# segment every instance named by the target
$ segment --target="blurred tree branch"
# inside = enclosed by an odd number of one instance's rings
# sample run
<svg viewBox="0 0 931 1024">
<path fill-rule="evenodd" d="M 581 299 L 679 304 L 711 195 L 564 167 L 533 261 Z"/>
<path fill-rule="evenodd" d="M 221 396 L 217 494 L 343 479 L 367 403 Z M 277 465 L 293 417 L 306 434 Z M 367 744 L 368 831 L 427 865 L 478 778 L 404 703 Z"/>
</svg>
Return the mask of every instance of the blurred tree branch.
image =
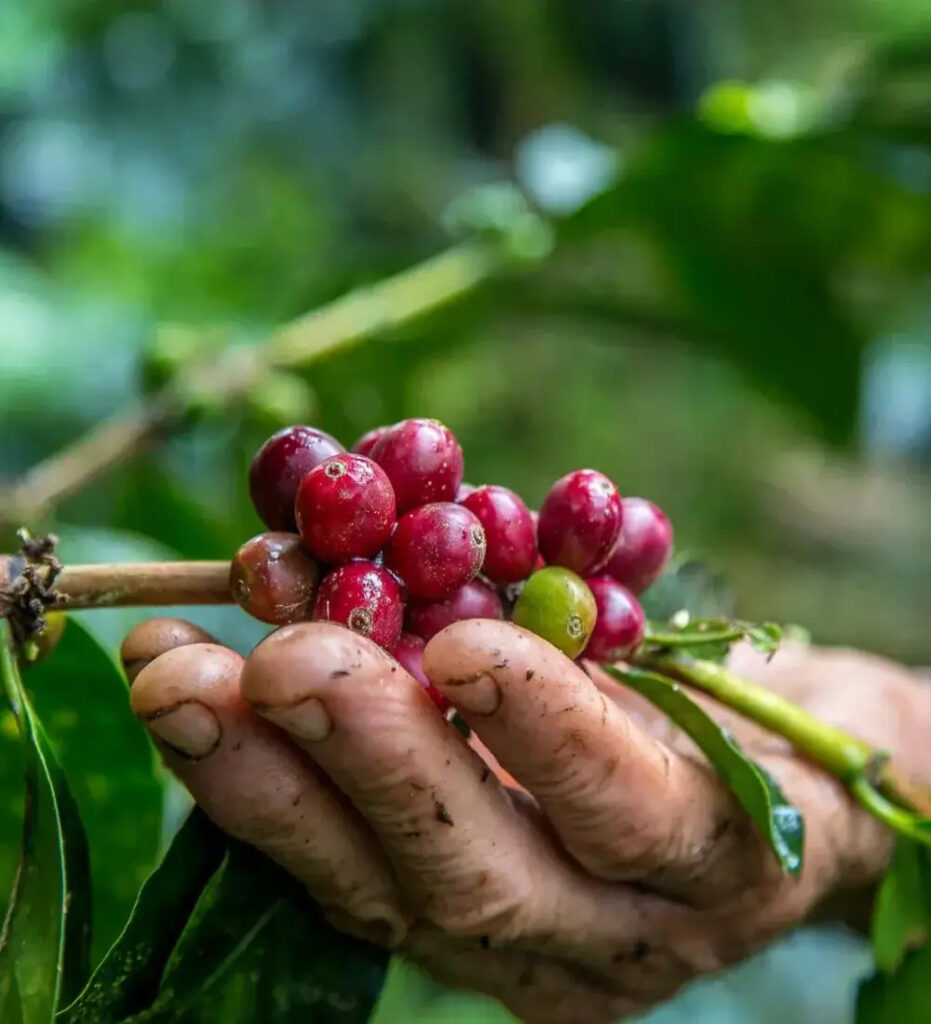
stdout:
<svg viewBox="0 0 931 1024">
<path fill-rule="evenodd" d="M 34 466 L 22 478 L 0 492 L 0 530 L 40 516 L 57 503 L 147 446 L 158 434 L 205 400 L 218 407 L 228 407 L 247 393 L 269 371 L 302 368 L 365 339 L 424 316 L 472 291 L 508 264 L 500 246 L 492 242 L 466 241 L 376 284 L 356 289 L 283 327 L 265 343 L 248 349 L 227 349 L 215 358 L 188 367 L 153 397 L 114 414 L 58 452 Z"/>
</svg>

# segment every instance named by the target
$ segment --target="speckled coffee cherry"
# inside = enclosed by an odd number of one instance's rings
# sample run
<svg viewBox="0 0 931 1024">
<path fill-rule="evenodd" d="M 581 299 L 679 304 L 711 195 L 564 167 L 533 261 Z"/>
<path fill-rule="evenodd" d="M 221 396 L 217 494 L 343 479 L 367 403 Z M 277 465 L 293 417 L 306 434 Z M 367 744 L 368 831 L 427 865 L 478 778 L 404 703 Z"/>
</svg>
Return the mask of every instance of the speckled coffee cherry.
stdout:
<svg viewBox="0 0 931 1024">
<path fill-rule="evenodd" d="M 329 574 L 320 585 L 313 611 L 313 619 L 337 622 L 370 639 L 388 651 L 392 648 L 400 635 L 404 612 L 404 604 L 401 589 L 395 577 L 386 569 L 367 561 L 357 561 L 341 566 Z"/>
<path fill-rule="evenodd" d="M 485 530 L 486 540 L 486 552 L 482 570 L 483 574 L 494 583 L 505 584 L 525 579 L 532 571 L 537 559 L 536 532 L 533 519 L 526 505 L 516 493 L 505 487 L 486 485 L 476 489 L 459 502 L 475 514 Z"/>
<path fill-rule="evenodd" d="M 372 449 L 371 456 L 385 470 L 394 488 L 399 514 L 425 503 L 454 501 L 463 476 L 463 452 L 456 437 L 448 428 L 437 420 L 416 418 L 404 420 L 388 428 Z"/>
<path fill-rule="evenodd" d="M 241 546 L 232 560 L 230 571 L 230 589 L 235 600 L 249 614 L 263 622 L 280 625 L 296 622 L 309 618 L 315 597 L 320 574 L 318 564 L 302 549 L 300 538 L 295 534 L 280 532 L 267 532 L 252 538 Z"/>
<path fill-rule="evenodd" d="M 609 576 L 603 575 L 589 578 L 586 582 L 594 597 L 597 609 L 597 619 L 585 652 L 585 657 L 599 661 L 613 662 L 627 658 L 639 645 L 643 639 L 646 627 L 646 616 L 635 595 L 627 588 Z"/>
<path fill-rule="evenodd" d="M 620 494 L 612 481 L 602 473 L 588 469 L 580 469 L 568 474 L 556 481 L 546 496 L 539 512 L 538 537 L 540 552 L 548 565 L 560 565 L 582 575 L 592 574 L 606 562 L 616 543 L 621 530 L 623 513 Z"/>
<path fill-rule="evenodd" d="M 636 594 L 642 593 L 660 576 L 668 561 L 673 547 L 673 528 L 668 518 L 658 506 L 644 498 L 632 497 L 622 499 L 623 521 L 619 537 L 603 572 L 622 583 Z"/>
</svg>

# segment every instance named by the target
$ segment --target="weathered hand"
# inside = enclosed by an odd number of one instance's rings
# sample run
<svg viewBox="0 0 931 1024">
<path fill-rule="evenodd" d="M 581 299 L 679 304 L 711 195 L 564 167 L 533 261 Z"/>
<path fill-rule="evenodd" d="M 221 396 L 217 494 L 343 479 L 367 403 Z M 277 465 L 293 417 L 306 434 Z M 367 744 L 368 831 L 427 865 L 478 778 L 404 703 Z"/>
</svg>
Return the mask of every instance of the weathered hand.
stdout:
<svg viewBox="0 0 931 1024">
<path fill-rule="evenodd" d="M 543 641 L 505 622 L 461 622 L 438 635 L 426 649 L 425 667 L 435 685 L 454 702 L 481 741 L 470 745 L 440 717 L 420 686 L 381 650 L 342 627 L 320 623 L 289 626 L 271 635 L 245 660 L 186 627 L 155 620 L 130 634 L 123 655 L 135 673 L 131 702 L 172 767 L 207 813 L 223 828 L 267 853 L 302 881 L 336 926 L 400 950 L 445 982 L 490 993 L 532 1024 L 606 1024 L 669 997 L 682 983 L 745 957 L 797 922 L 828 894 L 876 879 L 891 845 L 884 831 L 850 802 L 838 784 L 790 751 L 782 740 L 737 720 L 743 743 L 779 780 L 806 818 L 805 870 L 799 881 L 784 876 L 727 788 L 681 735 L 646 704 L 593 669 L 591 677 Z M 892 748 L 908 740 L 910 705 L 927 699 L 908 673 L 884 662 L 852 655 L 805 654 L 789 650 L 762 673 L 819 713 Z M 761 662 L 743 653 L 741 669 L 760 675 Z"/>
</svg>

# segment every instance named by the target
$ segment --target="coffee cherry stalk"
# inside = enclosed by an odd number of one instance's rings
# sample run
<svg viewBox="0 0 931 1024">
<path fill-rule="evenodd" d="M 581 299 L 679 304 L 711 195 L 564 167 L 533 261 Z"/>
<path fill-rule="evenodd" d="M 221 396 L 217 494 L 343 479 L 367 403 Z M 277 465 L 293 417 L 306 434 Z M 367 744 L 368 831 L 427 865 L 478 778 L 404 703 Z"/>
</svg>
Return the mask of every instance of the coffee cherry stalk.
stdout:
<svg viewBox="0 0 931 1024">
<path fill-rule="evenodd" d="M 622 496 L 613 480 L 595 469 L 575 469 L 555 481 L 536 512 L 507 486 L 464 484 L 464 451 L 452 431 L 437 420 L 417 418 L 369 430 L 347 450 L 338 440 L 311 426 L 282 428 L 261 446 L 250 467 L 249 486 L 256 513 L 268 529 L 243 543 L 230 562 L 61 567 L 49 554 L 50 544 L 26 538 L 22 553 L 0 561 L 0 617 L 9 618 L 22 648 L 47 610 L 129 605 L 236 603 L 257 619 L 274 626 L 309 620 L 335 622 L 379 645 L 415 678 L 440 712 L 452 717 L 450 706 L 422 671 L 423 648 L 438 632 L 463 619 L 509 619 L 588 667 L 594 663 L 629 686 L 646 677 L 681 701 L 686 698 L 682 685 L 703 691 L 782 736 L 845 783 L 855 798 L 893 829 L 931 846 L 931 796 L 896 775 L 888 755 L 823 723 L 764 688 L 734 675 L 722 663 L 730 644 L 743 639 L 771 654 L 779 643 L 779 627 L 721 620 L 692 621 L 683 609 L 666 624 L 650 625 L 638 598 L 666 569 L 673 551 L 673 526 L 660 508 L 646 498 Z"/>
</svg>

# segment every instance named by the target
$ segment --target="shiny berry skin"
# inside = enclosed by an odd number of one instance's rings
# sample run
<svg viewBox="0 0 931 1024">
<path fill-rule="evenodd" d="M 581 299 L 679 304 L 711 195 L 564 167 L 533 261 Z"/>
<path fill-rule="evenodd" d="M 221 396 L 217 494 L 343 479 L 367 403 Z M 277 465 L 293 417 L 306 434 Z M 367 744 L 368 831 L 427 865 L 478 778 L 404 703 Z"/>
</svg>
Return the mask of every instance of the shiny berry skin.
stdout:
<svg viewBox="0 0 931 1024">
<path fill-rule="evenodd" d="M 371 453 L 377 443 L 389 428 L 388 426 L 378 426 L 364 433 L 354 444 L 351 449 L 353 453 L 371 457 Z"/>
<path fill-rule="evenodd" d="M 382 567 L 366 561 L 355 561 L 339 567 L 329 574 L 320 585 L 312 616 L 314 620 L 323 620 L 341 623 L 386 649 L 391 649 L 398 640 L 403 622 L 404 604 L 401 589 L 393 575 Z"/>
<path fill-rule="evenodd" d="M 620 535 L 611 556 L 602 571 L 625 585 L 636 594 L 642 593 L 657 579 L 665 567 L 672 552 L 673 542 L 673 528 L 668 518 L 658 506 L 644 498 L 632 497 L 622 499 L 623 521 Z"/>
<path fill-rule="evenodd" d="M 412 600 L 408 606 L 408 622 L 410 631 L 427 641 L 447 626 L 457 621 L 480 618 L 489 619 L 504 619 L 504 612 L 501 600 L 498 595 L 488 584 L 476 579 L 456 589 L 444 599 L 433 601 Z"/>
<path fill-rule="evenodd" d="M 387 429 L 372 450 L 371 457 L 382 466 L 394 486 L 399 514 L 423 504 L 455 500 L 463 475 L 463 452 L 456 437 L 446 426 L 436 420 L 416 418 L 403 420 Z"/>
<path fill-rule="evenodd" d="M 298 530 L 307 549 L 321 561 L 339 563 L 355 558 L 371 558 L 379 552 L 390 537 L 396 518 L 395 497 L 390 482 L 381 467 L 365 456 L 347 453 L 332 456 L 306 474 L 299 485 L 295 505 Z"/>
<path fill-rule="evenodd" d="M 562 567 L 550 566 L 536 572 L 528 579 L 516 601 L 512 615 L 514 623 L 545 639 L 571 658 L 577 658 L 586 647 L 595 625 L 597 610 L 594 596 L 585 581 L 578 575 Z"/>
<path fill-rule="evenodd" d="M 420 637 L 408 632 L 402 632 L 397 642 L 391 650 L 391 654 L 402 666 L 421 686 L 430 697 L 441 712 L 445 713 L 451 705 L 448 699 L 433 686 L 423 669 L 423 654 L 425 643 Z"/>
<path fill-rule="evenodd" d="M 251 463 L 249 474 L 250 494 L 257 513 L 270 530 L 291 531 L 296 529 L 294 506 L 297 489 L 304 475 L 327 458 L 345 451 L 344 447 L 335 439 L 322 431 L 306 426 L 292 426 L 276 432 L 259 448 Z"/>
<path fill-rule="evenodd" d="M 500 584 L 512 583 L 526 578 L 533 570 L 537 557 L 536 533 L 533 519 L 527 507 L 517 494 L 505 487 L 487 485 L 478 488 L 459 502 L 475 514 L 485 530 L 487 547 L 482 572 L 492 582 Z"/>
<path fill-rule="evenodd" d="M 455 500 L 459 503 L 463 503 L 466 498 L 479 489 L 474 485 L 464 481 L 458 487 Z"/>
<path fill-rule="evenodd" d="M 547 564 L 564 566 L 581 575 L 590 575 L 604 565 L 611 553 L 621 531 L 623 512 L 620 494 L 613 482 L 602 473 L 588 469 L 581 469 L 569 473 L 555 482 L 547 494 L 539 511 L 538 538 L 540 552 Z"/>
<path fill-rule="evenodd" d="M 475 577 L 480 570 L 486 549 L 485 532 L 474 514 L 462 506 L 447 501 L 425 505 L 411 510 L 401 517 L 385 554 L 385 564 L 401 578 L 412 596 L 432 600 L 442 599 Z"/>
<path fill-rule="evenodd" d="M 230 571 L 230 589 L 235 600 L 249 614 L 263 622 L 280 625 L 307 620 L 310 616 L 320 576 L 318 564 L 302 549 L 300 538 L 295 534 L 283 532 L 267 532 L 251 538 L 240 547 L 232 561 Z"/>
<path fill-rule="evenodd" d="M 646 616 L 635 595 L 627 588 L 609 576 L 602 575 L 590 578 L 586 581 L 595 599 L 597 610 L 597 619 L 585 652 L 585 657 L 593 660 L 610 662 L 621 660 L 629 656 L 643 639 L 646 627 Z"/>
</svg>

